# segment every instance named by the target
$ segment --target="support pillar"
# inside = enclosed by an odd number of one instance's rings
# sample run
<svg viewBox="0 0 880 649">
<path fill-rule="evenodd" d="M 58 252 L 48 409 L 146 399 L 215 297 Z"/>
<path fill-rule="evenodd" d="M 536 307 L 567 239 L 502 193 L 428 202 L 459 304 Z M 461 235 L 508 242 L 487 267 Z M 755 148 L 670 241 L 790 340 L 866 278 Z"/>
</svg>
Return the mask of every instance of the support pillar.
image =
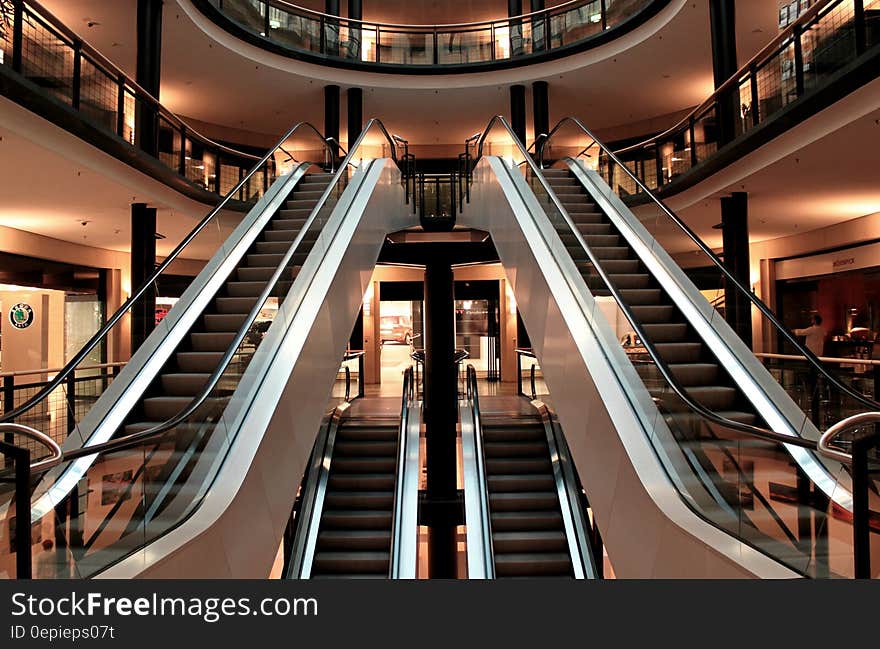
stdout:
<svg viewBox="0 0 880 649">
<path fill-rule="evenodd" d="M 730 197 L 721 197 L 721 216 L 724 264 L 747 290 L 751 290 L 750 283 L 749 237 L 748 228 L 748 195 L 744 192 L 735 192 Z M 751 348 L 752 342 L 751 303 L 747 296 L 735 289 L 729 282 L 725 285 L 725 308 L 726 320 L 746 344 Z"/>
<path fill-rule="evenodd" d="M 532 83 L 534 137 L 536 142 L 542 134 L 548 134 L 550 129 L 549 118 L 549 90 L 547 81 L 537 81 Z M 535 150 L 537 153 L 537 146 Z"/>
<path fill-rule="evenodd" d="M 327 138 L 333 138 L 336 143 L 339 143 L 340 129 L 340 90 L 339 86 L 333 85 L 324 86 L 324 136 Z M 339 150 L 335 143 L 330 143 L 334 158 L 339 158 Z"/>
<path fill-rule="evenodd" d="M 438 255 L 428 261 L 425 273 L 425 376 L 424 419 L 426 426 L 426 460 L 427 478 L 426 503 L 429 513 L 429 569 L 431 578 L 456 578 L 456 548 L 457 502 L 456 468 L 457 380 L 456 367 L 453 358 L 455 349 L 454 308 L 454 281 L 452 268 L 448 260 Z"/>
<path fill-rule="evenodd" d="M 350 152 L 363 128 L 363 90 L 360 88 L 349 88 L 347 91 L 347 148 Z"/>
<path fill-rule="evenodd" d="M 717 89 L 737 72 L 736 27 L 735 0 L 710 0 L 710 28 L 712 47 L 714 84 Z M 739 91 L 738 87 L 731 87 L 719 100 L 717 112 L 719 145 L 723 145 L 733 140 L 736 136 L 736 123 L 740 116 Z M 758 106 L 753 106 L 752 111 L 757 110 Z"/>
<path fill-rule="evenodd" d="M 510 87 L 511 113 L 511 125 L 514 132 L 521 142 L 526 146 L 526 109 L 525 86 L 521 85 L 514 85 Z"/>
<path fill-rule="evenodd" d="M 540 52 L 547 49 L 547 24 L 544 16 L 533 18 L 531 25 L 532 37 L 532 52 Z M 542 11 L 546 8 L 545 0 L 530 0 L 530 12 L 534 13 Z"/>
<path fill-rule="evenodd" d="M 510 53 L 511 57 L 522 55 L 523 51 L 522 24 L 521 20 L 512 20 L 509 25 Z M 512 17 L 521 16 L 523 12 L 522 0 L 508 0 L 508 16 Z"/>
<path fill-rule="evenodd" d="M 133 293 L 139 288 L 154 271 L 156 264 L 156 208 L 149 208 L 145 203 L 133 203 L 131 207 L 131 240 L 130 273 L 131 289 Z M 155 287 L 150 287 L 142 297 L 132 308 L 131 317 L 131 354 L 136 351 L 155 327 Z"/>
<path fill-rule="evenodd" d="M 331 19 L 327 19 L 324 24 L 323 43 L 324 41 L 324 51 L 326 55 L 335 56 L 339 56 L 339 38 L 340 32 L 338 20 Z M 340 16 L 339 0 L 325 0 L 325 9 L 324 13 L 330 16 Z"/>
<path fill-rule="evenodd" d="M 161 69 L 163 0 L 137 0 L 137 41 L 136 64 L 136 82 L 158 100 L 160 93 Z M 150 155 L 158 158 L 158 111 L 156 107 L 137 101 L 135 121 L 135 139 L 141 149 Z"/>
</svg>

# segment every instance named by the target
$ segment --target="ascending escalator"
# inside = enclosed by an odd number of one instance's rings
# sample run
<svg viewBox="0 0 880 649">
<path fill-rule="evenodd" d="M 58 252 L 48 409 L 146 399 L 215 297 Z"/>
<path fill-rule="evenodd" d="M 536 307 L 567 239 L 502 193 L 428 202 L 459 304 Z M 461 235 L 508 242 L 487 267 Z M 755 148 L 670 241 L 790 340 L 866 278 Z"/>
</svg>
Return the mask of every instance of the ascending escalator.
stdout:
<svg viewBox="0 0 880 649">
<path fill-rule="evenodd" d="M 336 408 L 318 435 L 309 470 L 304 477 L 293 538 L 287 559 L 287 578 L 362 579 L 416 578 L 416 562 L 419 453 L 420 405 L 412 389 L 412 373 L 410 369 L 405 375 L 402 401 L 399 414 L 392 414 L 395 398 L 364 398 Z"/>
<path fill-rule="evenodd" d="M 465 483 L 465 513 L 468 532 L 468 566 L 470 578 L 541 577 L 565 577 L 592 578 L 596 576 L 595 562 L 589 540 L 589 524 L 582 503 L 582 490 L 570 460 L 561 428 L 544 403 L 506 396 L 479 397 L 475 368 L 468 366 L 467 402 L 460 405 Z"/>
<path fill-rule="evenodd" d="M 478 156 L 469 206 L 461 221 L 491 233 L 569 439 L 595 511 L 619 575 L 833 576 L 853 571 L 852 480 L 839 458 L 818 444 L 820 432 L 692 282 L 676 260 L 710 268 L 718 277 L 717 287 L 745 304 L 762 323 L 767 338 L 785 339 L 849 413 L 879 409 L 877 404 L 830 373 L 718 259 L 710 249 L 636 178 L 633 172 L 576 120 L 571 119 L 613 167 L 608 176 L 633 178 L 657 212 L 637 218 L 625 204 L 623 186 L 614 192 L 599 174 L 573 159 L 560 159 L 553 169 L 541 169 L 514 136 L 503 118 L 495 118 L 481 136 L 481 144 L 494 126 L 505 126 L 522 162 L 513 166 L 499 158 Z M 663 539 L 649 558 L 629 540 L 635 535 Z M 535 158 L 539 159 L 559 127 L 543 137 Z M 841 429 L 851 434 L 861 424 L 855 420 Z"/>
</svg>

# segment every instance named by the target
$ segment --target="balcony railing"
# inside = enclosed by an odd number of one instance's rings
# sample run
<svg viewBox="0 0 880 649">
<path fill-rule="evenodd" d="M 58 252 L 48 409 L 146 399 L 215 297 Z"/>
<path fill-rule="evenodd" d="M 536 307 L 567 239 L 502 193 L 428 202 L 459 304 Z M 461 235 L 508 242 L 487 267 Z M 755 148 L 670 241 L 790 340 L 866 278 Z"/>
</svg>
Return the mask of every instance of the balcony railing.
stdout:
<svg viewBox="0 0 880 649">
<path fill-rule="evenodd" d="M 615 151 L 618 158 L 652 191 L 665 188 L 686 173 L 710 160 L 727 144 L 771 122 L 797 101 L 815 94 L 848 70 L 856 66 L 880 44 L 880 0 L 821 0 L 783 31 L 706 100 L 672 128 L 643 142 Z M 561 141 L 559 134 L 544 143 L 538 142 L 544 165 L 564 157 L 587 156 L 587 164 L 598 170 L 607 182 L 623 197 L 641 192 L 635 181 L 594 144 L 582 139 L 575 143 Z"/>
<path fill-rule="evenodd" d="M 388 66 L 440 66 L 444 68 L 510 62 L 555 52 L 567 52 L 588 46 L 588 42 L 628 23 L 634 25 L 667 4 L 668 0 L 574 0 L 545 10 L 499 20 L 474 23 L 438 25 L 406 25 L 361 21 L 320 13 L 279 0 L 195 0 L 195 4 L 209 15 L 222 18 L 249 36 L 285 53 L 338 62 Z"/>
<path fill-rule="evenodd" d="M 134 149 L 140 149 L 196 187 L 222 196 L 232 189 L 260 157 L 221 145 L 201 135 L 160 104 L 159 101 L 37 3 L 29 0 L 5 0 L 9 10 L 0 19 L 0 67 L 10 70 L 35 86 L 41 94 L 75 111 L 84 122 L 110 135 L 118 136 Z M 277 161 L 269 160 L 262 171 L 255 175 L 235 198 L 243 202 L 254 202 L 262 195 L 276 175 Z"/>
</svg>

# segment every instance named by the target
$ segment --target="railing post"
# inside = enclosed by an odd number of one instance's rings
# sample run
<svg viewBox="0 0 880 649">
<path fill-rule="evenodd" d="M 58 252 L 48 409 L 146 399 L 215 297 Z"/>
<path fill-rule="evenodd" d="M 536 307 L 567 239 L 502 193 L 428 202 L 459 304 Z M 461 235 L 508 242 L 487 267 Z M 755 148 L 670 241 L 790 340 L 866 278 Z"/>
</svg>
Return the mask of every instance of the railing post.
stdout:
<svg viewBox="0 0 880 649">
<path fill-rule="evenodd" d="M 532 363 L 530 369 L 530 383 L 531 399 L 535 400 L 537 395 L 536 391 L 535 372 L 535 367 L 536 367 L 535 363 Z"/>
<path fill-rule="evenodd" d="M 363 398 L 365 395 L 365 354 L 361 354 L 358 359 L 358 397 Z"/>
<path fill-rule="evenodd" d="M 602 30 L 604 31 L 608 29 L 607 16 L 607 0 L 600 0 L 600 9 Z"/>
<path fill-rule="evenodd" d="M 855 34 L 855 40 L 856 54 L 861 55 L 866 51 L 867 45 L 866 20 L 863 0 L 853 0 L 853 22 Z"/>
<path fill-rule="evenodd" d="M 79 110 L 81 95 L 82 69 L 82 42 L 76 39 L 73 43 L 74 56 L 73 63 L 73 73 L 71 91 L 71 105 L 74 110 Z"/>
<path fill-rule="evenodd" d="M 11 412 L 15 409 L 15 384 L 15 377 L 10 375 L 3 378 L 3 410 L 4 414 Z M 13 444 L 14 440 L 14 434 L 10 433 L 4 433 L 4 441 L 9 444 Z"/>
<path fill-rule="evenodd" d="M 14 498 L 16 515 L 15 540 L 14 550 L 16 554 L 16 579 L 23 580 L 32 579 L 32 546 L 31 519 L 30 484 L 30 453 L 28 449 L 15 446 L 5 442 L 0 444 L 0 450 L 5 457 L 11 457 L 15 465 L 14 480 L 15 494 Z"/>
<path fill-rule="evenodd" d="M 760 121 L 760 114 L 759 95 L 757 75 L 757 67 L 753 64 L 750 68 L 749 72 L 750 78 L 750 91 L 752 104 L 751 109 L 752 125 L 757 126 Z"/>
<path fill-rule="evenodd" d="M 664 182 L 661 151 L 659 144 L 655 143 L 654 147 L 655 153 L 656 169 L 656 173 L 657 189 L 659 190 L 662 186 Z"/>
<path fill-rule="evenodd" d="M 695 120 L 693 116 L 692 116 L 689 121 L 690 156 L 691 167 L 695 167 L 698 163 L 697 149 L 695 139 Z"/>
<path fill-rule="evenodd" d="M 799 97 L 803 95 L 805 91 L 804 67 L 802 43 L 802 32 L 800 27 L 796 27 L 793 32 L 794 56 L 794 60 L 796 87 L 796 95 Z"/>
<path fill-rule="evenodd" d="M 350 401 L 351 376 L 350 369 L 347 365 L 344 367 L 345 373 L 345 395 L 344 397 L 345 401 Z"/>
<path fill-rule="evenodd" d="M 125 137 L 124 131 L 125 123 L 125 92 L 126 82 L 124 76 L 120 75 L 117 79 L 118 96 L 117 97 L 117 116 L 116 129 L 119 136 L 123 138 Z"/>
<path fill-rule="evenodd" d="M 438 34 L 436 28 L 433 31 L 433 65 L 439 65 L 439 57 L 438 38 Z"/>
<path fill-rule="evenodd" d="M 268 2 L 264 2 L 265 9 L 264 24 L 264 36 L 268 41 L 270 38 L 270 5 Z"/>
<path fill-rule="evenodd" d="M 517 395 L 523 395 L 522 382 L 522 356 L 520 353 L 516 353 L 516 359 L 517 381 Z"/>
<path fill-rule="evenodd" d="M 24 0 L 14 0 L 13 11 L 13 24 L 12 55 L 12 69 L 17 73 L 22 73 L 23 67 L 23 60 L 22 56 L 23 50 L 23 31 L 24 9 Z"/>
<path fill-rule="evenodd" d="M 877 433 L 872 432 L 855 434 L 852 444 L 852 482 L 853 504 L 853 539 L 854 579 L 871 579 L 871 561 L 869 493 L 868 451 L 877 444 Z"/>
<path fill-rule="evenodd" d="M 67 423 L 66 428 L 68 436 L 75 429 L 76 423 L 76 393 L 76 384 L 75 380 L 76 370 L 74 369 L 65 379 L 66 402 L 67 414 Z"/>
<path fill-rule="evenodd" d="M 186 168 L 186 127 L 180 127 L 180 149 L 178 161 L 178 174 L 184 177 L 187 177 Z"/>
</svg>

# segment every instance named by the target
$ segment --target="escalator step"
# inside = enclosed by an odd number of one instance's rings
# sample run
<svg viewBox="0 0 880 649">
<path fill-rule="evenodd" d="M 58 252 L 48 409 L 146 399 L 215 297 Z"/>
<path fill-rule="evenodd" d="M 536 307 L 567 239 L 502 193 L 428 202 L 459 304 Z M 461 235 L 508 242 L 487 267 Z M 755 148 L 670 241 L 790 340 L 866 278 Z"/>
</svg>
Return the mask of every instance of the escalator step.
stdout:
<svg viewBox="0 0 880 649">
<path fill-rule="evenodd" d="M 661 289 L 620 289 L 621 296 L 629 306 L 646 305 L 655 305 L 660 304 L 663 295 Z"/>
<path fill-rule="evenodd" d="M 238 281 L 236 282 L 228 282 L 226 285 L 227 294 L 231 297 L 257 297 L 267 288 L 267 281 Z M 276 297 L 286 296 L 292 286 L 292 282 L 288 280 L 278 280 L 269 295 Z"/>
<path fill-rule="evenodd" d="M 186 396 L 193 397 L 207 384 L 210 374 L 206 373 L 172 373 L 161 375 L 161 383 L 165 395 L 170 396 Z"/>
<path fill-rule="evenodd" d="M 392 455 L 387 457 L 340 457 L 334 456 L 332 460 L 331 471 L 335 473 L 338 472 L 347 474 L 378 473 L 386 473 L 393 474 L 396 468 L 396 457 Z"/>
<path fill-rule="evenodd" d="M 197 373 L 206 372 L 211 373 L 219 364 L 222 359 L 224 352 L 222 351 L 214 352 L 178 352 L 175 356 L 178 368 L 183 372 L 190 372 Z"/>
<path fill-rule="evenodd" d="M 501 577 L 543 575 L 560 576 L 571 576 L 571 561 L 569 555 L 562 553 L 545 553 L 533 552 L 535 553 L 495 554 L 495 574 Z"/>
<path fill-rule="evenodd" d="M 337 440 L 334 449 L 334 459 L 338 457 L 363 456 L 371 456 L 375 457 L 382 456 L 395 457 L 397 450 L 397 441 L 396 439 L 388 441 L 356 440 L 358 441 Z"/>
<path fill-rule="evenodd" d="M 636 259 L 609 259 L 601 262 L 602 269 L 609 275 L 616 274 L 634 274 L 638 273 L 640 265 L 640 261 Z M 576 266 L 580 269 L 582 273 L 590 271 L 591 276 L 595 274 L 592 264 L 587 259 L 575 259 Z"/>
<path fill-rule="evenodd" d="M 667 365 L 683 387 L 713 385 L 718 377 L 718 365 L 710 363 L 689 363 L 683 364 L 678 363 Z M 663 380 L 658 368 L 653 365 L 639 365 L 636 369 L 643 379 Z"/>
<path fill-rule="evenodd" d="M 230 314 L 247 314 L 256 305 L 257 297 L 253 296 L 251 297 L 219 297 L 214 300 L 215 307 L 219 313 Z"/>
<path fill-rule="evenodd" d="M 275 231 L 294 231 L 298 234 L 307 221 L 310 210 L 280 210 L 278 214 L 279 218 L 273 220 L 270 225 L 271 229 Z"/>
<path fill-rule="evenodd" d="M 644 324 L 642 326 L 650 341 L 657 343 L 682 341 L 687 336 L 688 324 Z"/>
<path fill-rule="evenodd" d="M 197 352 L 225 352 L 232 343 L 235 337 L 236 333 L 221 333 L 217 332 L 205 333 L 190 333 L 190 339 L 193 350 Z"/>
<path fill-rule="evenodd" d="M 392 474 L 342 474 L 331 472 L 328 483 L 330 488 L 336 490 L 352 490 L 361 489 L 373 491 L 384 490 L 394 490 L 395 476 Z"/>
<path fill-rule="evenodd" d="M 561 512 L 553 510 L 539 511 L 492 512 L 491 517 L 492 532 L 538 530 L 559 530 L 563 524 Z"/>
<path fill-rule="evenodd" d="M 693 399 L 710 410 L 717 411 L 727 411 L 732 410 L 737 396 L 737 389 L 727 386 L 694 386 L 686 388 L 686 392 Z M 666 391 L 661 392 L 649 389 L 652 394 L 659 397 L 665 409 L 671 412 L 684 411 L 688 410 L 687 406 L 675 395 Z"/>
<path fill-rule="evenodd" d="M 206 332 L 214 332 L 223 333 L 238 332 L 247 319 L 247 314 L 243 313 L 239 314 L 230 314 L 223 313 L 219 314 L 204 314 L 203 319 Z"/>
<path fill-rule="evenodd" d="M 545 456 L 536 458 L 500 458 L 494 457 L 486 459 L 486 464 L 487 472 L 490 476 L 495 475 L 531 474 L 552 472 L 552 467 L 549 458 Z"/>
<path fill-rule="evenodd" d="M 376 427 L 364 428 L 345 426 L 338 431 L 337 436 L 337 443 L 344 441 L 358 442 L 377 441 L 393 441 L 396 443 L 399 433 L 397 428 Z"/>
<path fill-rule="evenodd" d="M 699 360 L 702 350 L 702 343 L 698 342 L 667 342 L 665 343 L 656 343 L 655 347 L 662 359 L 669 363 L 677 363 L 694 362 Z"/>
<path fill-rule="evenodd" d="M 376 529 L 390 529 L 392 522 L 392 510 L 325 510 L 322 514 L 320 529 L 359 529 L 363 530 Z"/>
<path fill-rule="evenodd" d="M 277 268 L 277 265 L 273 266 L 257 267 L 244 267 L 238 268 L 236 272 L 238 280 L 243 282 L 258 281 L 265 282 L 272 278 Z M 301 267 L 294 265 L 286 272 L 288 280 L 293 280 Z M 279 279 L 284 281 L 284 272 Z"/>
<path fill-rule="evenodd" d="M 630 307 L 634 315 L 640 323 L 646 324 L 651 323 L 657 324 L 662 323 L 670 323 L 673 319 L 676 313 L 675 307 L 670 305 L 642 305 Z"/>
<path fill-rule="evenodd" d="M 324 573 L 355 573 L 360 572 L 378 574 L 383 570 L 387 572 L 390 560 L 390 552 L 370 551 L 332 551 L 330 552 L 316 552 L 313 562 L 313 571 Z"/>
<path fill-rule="evenodd" d="M 497 512 L 508 511 L 547 510 L 554 508 L 558 503 L 558 497 L 555 491 L 546 491 L 532 492 L 523 491 L 519 492 L 491 492 L 489 499 L 491 511 Z"/>
<path fill-rule="evenodd" d="M 329 490 L 325 497 L 325 506 L 335 509 L 391 509 L 393 505 L 394 491 L 355 491 Z"/>
<path fill-rule="evenodd" d="M 266 242 L 285 242 L 289 244 L 296 240 L 301 228 L 294 228 L 290 229 L 275 229 L 267 230 L 262 234 Z M 305 238 L 309 236 L 313 236 L 315 237 L 319 234 L 317 230 L 314 230 L 307 233 Z"/>
<path fill-rule="evenodd" d="M 548 448 L 546 442 L 542 440 L 530 441 L 516 441 L 486 441 L 484 444 L 484 450 L 486 458 L 493 457 L 539 457 L 548 455 Z"/>
<path fill-rule="evenodd" d="M 548 552 L 565 552 L 569 548 L 565 533 L 561 530 L 548 530 L 546 531 L 509 532 L 501 532 L 493 533 L 492 538 L 493 548 L 496 553 Z"/>
<path fill-rule="evenodd" d="M 488 475 L 487 480 L 490 492 L 532 492 L 550 490 L 555 488 L 554 480 L 551 474 L 521 474 L 519 475 Z"/>
<path fill-rule="evenodd" d="M 326 530 L 320 532 L 317 541 L 317 547 L 318 551 L 329 550 L 367 550 L 388 551 L 391 543 L 391 529 L 380 529 L 378 530 Z"/>
</svg>

